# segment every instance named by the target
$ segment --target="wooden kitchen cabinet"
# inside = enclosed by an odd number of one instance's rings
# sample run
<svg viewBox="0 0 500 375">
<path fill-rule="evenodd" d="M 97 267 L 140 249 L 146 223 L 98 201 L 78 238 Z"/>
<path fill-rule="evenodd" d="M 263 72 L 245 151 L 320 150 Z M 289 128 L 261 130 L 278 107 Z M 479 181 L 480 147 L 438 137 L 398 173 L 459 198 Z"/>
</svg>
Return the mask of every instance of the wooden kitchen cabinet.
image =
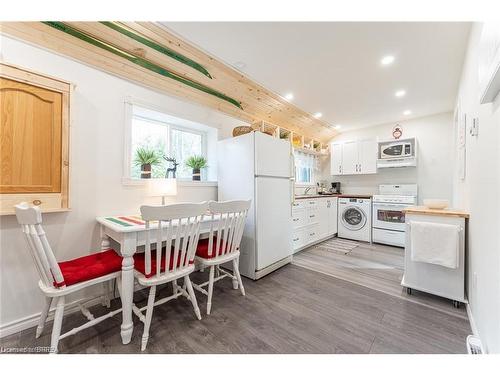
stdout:
<svg viewBox="0 0 500 375">
<path fill-rule="evenodd" d="M 24 70 L 10 65 L 0 64 L 0 145 L 1 164 L 0 183 L 0 214 L 14 214 L 14 205 L 23 201 L 41 206 L 42 211 L 55 211 L 67 209 L 69 205 L 68 192 L 69 158 L 69 106 L 70 84 L 65 82 Z"/>
<path fill-rule="evenodd" d="M 330 147 L 332 151 L 331 154 L 331 175 L 338 175 L 372 174 L 377 173 L 377 140 L 362 140 L 360 141 L 348 141 L 340 143 L 332 143 Z"/>
</svg>

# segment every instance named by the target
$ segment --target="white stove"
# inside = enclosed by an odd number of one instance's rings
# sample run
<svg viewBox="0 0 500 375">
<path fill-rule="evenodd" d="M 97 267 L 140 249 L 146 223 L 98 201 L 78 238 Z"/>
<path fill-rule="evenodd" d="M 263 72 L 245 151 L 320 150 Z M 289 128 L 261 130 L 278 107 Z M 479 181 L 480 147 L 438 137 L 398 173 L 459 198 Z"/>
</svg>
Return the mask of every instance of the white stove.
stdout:
<svg viewBox="0 0 500 375">
<path fill-rule="evenodd" d="M 417 204 L 417 184 L 407 184 L 405 185 L 380 185 L 379 188 L 380 195 L 373 195 L 373 205 L 372 234 L 373 242 L 376 242 L 395 246 L 404 247 L 405 241 L 405 216 L 403 212 L 404 208 Z"/>
</svg>

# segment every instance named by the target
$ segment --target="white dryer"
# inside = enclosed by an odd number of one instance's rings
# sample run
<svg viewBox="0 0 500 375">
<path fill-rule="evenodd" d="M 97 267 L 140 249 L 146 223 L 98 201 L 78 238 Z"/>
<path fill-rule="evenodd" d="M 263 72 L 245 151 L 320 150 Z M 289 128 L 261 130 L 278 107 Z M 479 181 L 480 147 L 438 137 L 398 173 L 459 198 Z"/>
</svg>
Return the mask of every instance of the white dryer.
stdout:
<svg viewBox="0 0 500 375">
<path fill-rule="evenodd" d="M 343 238 L 369 242 L 371 242 L 371 209 L 372 203 L 370 198 L 342 197 L 338 199 L 338 237 Z"/>
</svg>

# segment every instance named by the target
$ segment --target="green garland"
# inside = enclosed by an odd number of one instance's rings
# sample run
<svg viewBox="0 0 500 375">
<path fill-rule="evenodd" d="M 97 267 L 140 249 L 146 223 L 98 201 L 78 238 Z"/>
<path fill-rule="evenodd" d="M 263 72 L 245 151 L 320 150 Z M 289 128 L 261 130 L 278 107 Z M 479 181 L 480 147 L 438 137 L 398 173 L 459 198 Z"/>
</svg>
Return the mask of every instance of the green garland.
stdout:
<svg viewBox="0 0 500 375">
<path fill-rule="evenodd" d="M 145 59 L 132 54 L 83 32 L 61 22 L 51 21 L 42 21 L 42 23 L 73 36 L 88 43 L 103 49 L 130 61 L 142 67 L 168 78 L 173 79 L 186 85 L 226 101 L 241 109 L 243 109 L 240 102 L 218 91 L 199 83 L 186 78 L 159 66 Z"/>
<path fill-rule="evenodd" d="M 195 61 L 184 56 L 176 52 L 153 41 L 144 37 L 139 34 L 132 31 L 120 25 L 115 22 L 110 22 L 102 21 L 100 23 L 144 45 L 170 57 L 186 65 L 187 65 L 200 72 L 209 78 L 212 78 L 208 71 L 201 65 Z"/>
</svg>

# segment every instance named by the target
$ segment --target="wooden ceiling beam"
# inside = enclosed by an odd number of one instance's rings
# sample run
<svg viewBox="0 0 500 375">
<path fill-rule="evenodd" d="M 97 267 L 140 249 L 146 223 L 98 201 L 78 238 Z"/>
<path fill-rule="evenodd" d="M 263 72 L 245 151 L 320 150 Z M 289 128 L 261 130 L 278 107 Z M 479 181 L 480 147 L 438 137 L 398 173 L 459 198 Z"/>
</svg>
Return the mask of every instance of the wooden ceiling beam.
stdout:
<svg viewBox="0 0 500 375">
<path fill-rule="evenodd" d="M 154 49 L 99 22 L 69 22 L 65 24 L 120 49 L 189 80 L 221 93 L 240 102 L 243 109 L 238 108 L 229 102 L 147 69 L 113 53 L 39 22 L 2 22 L 0 31 L 4 33 L 65 55 L 96 68 L 161 92 L 177 96 L 217 110 L 249 123 L 264 121 L 324 142 L 336 135 L 336 131 L 324 122 L 303 111 L 274 93 L 253 81 L 241 73 L 179 37 L 162 25 L 150 22 L 128 22 L 118 23 L 144 37 L 181 55 L 198 63 L 209 72 L 211 78 L 190 66 Z"/>
</svg>

